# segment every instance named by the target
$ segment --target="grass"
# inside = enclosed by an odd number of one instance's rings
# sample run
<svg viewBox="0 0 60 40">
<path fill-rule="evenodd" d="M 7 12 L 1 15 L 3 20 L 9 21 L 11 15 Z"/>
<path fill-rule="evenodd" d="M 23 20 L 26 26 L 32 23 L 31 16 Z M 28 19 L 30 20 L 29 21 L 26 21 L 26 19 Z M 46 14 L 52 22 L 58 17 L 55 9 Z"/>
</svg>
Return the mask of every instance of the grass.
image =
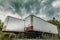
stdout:
<svg viewBox="0 0 60 40">
<path fill-rule="evenodd" d="M 51 39 L 53 38 L 47 39 L 46 36 L 43 38 L 38 37 L 34 38 L 28 38 L 23 34 L 25 33 L 20 33 L 19 32 L 18 37 L 20 36 L 20 38 L 16 38 L 17 35 L 13 33 L 11 33 L 7 32 L 9 33 L 0 31 L 0 40 L 4 39 L 8 40 L 12 40 L 11 39 L 10 37 L 11 35 L 15 36 L 14 40 L 16 39 L 17 40 L 21 40 L 19 39 L 24 40 L 58 40 L 58 38 L 55 38 Z M 10 36 L 8 37 L 4 37 L 3 38 L 4 34 L 9 34 Z M 34 35 L 33 34 L 33 36 L 34 36 Z M 43 36 L 44 36 L 44 35 L 43 34 Z"/>
</svg>

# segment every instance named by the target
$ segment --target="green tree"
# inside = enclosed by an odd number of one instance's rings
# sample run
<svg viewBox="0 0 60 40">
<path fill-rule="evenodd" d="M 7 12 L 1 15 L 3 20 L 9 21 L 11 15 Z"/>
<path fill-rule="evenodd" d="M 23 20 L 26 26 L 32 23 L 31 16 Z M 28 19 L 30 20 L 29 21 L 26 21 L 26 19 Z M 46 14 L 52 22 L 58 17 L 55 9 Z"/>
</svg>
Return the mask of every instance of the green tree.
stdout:
<svg viewBox="0 0 60 40">
<path fill-rule="evenodd" d="M 57 28 L 60 28 L 60 22 L 59 21 L 54 18 L 56 17 L 53 17 L 53 19 L 47 21 L 49 22 L 59 27 Z"/>
<path fill-rule="evenodd" d="M 0 19 L 0 30 L 1 30 L 3 26 L 3 23 Z"/>
</svg>

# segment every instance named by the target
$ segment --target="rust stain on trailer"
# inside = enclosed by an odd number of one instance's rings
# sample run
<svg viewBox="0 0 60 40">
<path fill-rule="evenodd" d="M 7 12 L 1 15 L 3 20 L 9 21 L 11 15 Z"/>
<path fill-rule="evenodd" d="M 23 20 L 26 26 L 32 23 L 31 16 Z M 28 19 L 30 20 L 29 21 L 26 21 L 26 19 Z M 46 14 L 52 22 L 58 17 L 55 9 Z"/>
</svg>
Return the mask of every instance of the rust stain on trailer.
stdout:
<svg viewBox="0 0 60 40">
<path fill-rule="evenodd" d="M 24 31 L 33 31 L 33 26 L 28 26 L 30 27 L 26 27 L 25 26 Z"/>
</svg>

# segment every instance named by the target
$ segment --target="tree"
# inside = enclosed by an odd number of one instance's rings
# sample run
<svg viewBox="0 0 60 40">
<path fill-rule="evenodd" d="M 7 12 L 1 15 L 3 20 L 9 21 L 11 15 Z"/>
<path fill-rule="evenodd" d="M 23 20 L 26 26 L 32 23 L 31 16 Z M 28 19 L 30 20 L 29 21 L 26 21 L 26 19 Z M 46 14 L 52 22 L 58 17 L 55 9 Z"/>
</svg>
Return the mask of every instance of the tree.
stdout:
<svg viewBox="0 0 60 40">
<path fill-rule="evenodd" d="M 56 17 L 53 17 L 53 19 L 47 21 L 57 26 L 59 25 L 59 21 L 54 18 Z"/>
<path fill-rule="evenodd" d="M 1 30 L 3 26 L 3 23 L 0 19 L 0 30 Z"/>
</svg>

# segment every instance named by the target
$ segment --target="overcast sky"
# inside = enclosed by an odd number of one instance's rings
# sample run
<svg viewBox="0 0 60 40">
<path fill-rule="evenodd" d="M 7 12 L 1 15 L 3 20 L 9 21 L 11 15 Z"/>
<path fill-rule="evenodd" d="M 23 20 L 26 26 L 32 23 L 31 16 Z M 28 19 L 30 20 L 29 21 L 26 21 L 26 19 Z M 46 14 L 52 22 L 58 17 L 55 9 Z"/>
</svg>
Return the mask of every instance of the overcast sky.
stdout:
<svg viewBox="0 0 60 40">
<path fill-rule="evenodd" d="M 0 18 L 3 22 L 5 20 L 6 16 L 11 15 L 9 16 L 13 16 L 19 18 L 23 17 L 23 18 L 31 14 L 35 15 L 45 20 L 51 19 L 51 18 L 55 17 L 55 18 L 60 20 L 60 0 L 0 0 Z"/>
</svg>

